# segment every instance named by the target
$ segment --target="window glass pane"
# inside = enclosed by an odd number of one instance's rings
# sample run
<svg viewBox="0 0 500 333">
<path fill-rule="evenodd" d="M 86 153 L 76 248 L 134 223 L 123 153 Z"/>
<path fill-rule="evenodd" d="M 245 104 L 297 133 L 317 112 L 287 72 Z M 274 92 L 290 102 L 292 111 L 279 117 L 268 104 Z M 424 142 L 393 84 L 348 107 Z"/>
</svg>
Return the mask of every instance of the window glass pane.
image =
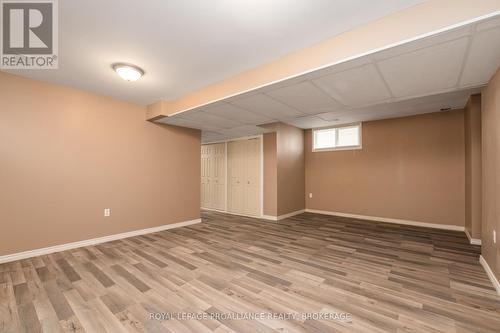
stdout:
<svg viewBox="0 0 500 333">
<path fill-rule="evenodd" d="M 325 130 L 318 130 L 314 131 L 314 148 L 317 149 L 322 149 L 335 147 L 335 129 L 329 129 Z"/>
<path fill-rule="evenodd" d="M 357 126 L 352 126 L 354 127 L 350 127 L 338 128 L 338 141 L 337 145 L 338 147 L 347 146 L 358 146 L 359 144 L 359 127 Z"/>
</svg>

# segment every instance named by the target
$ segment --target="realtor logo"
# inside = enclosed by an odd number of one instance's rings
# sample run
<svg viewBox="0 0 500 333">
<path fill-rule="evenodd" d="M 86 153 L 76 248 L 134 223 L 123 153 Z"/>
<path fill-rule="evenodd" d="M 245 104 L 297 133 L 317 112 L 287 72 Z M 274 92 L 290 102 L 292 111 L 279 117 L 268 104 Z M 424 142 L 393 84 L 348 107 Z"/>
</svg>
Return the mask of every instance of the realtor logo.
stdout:
<svg viewBox="0 0 500 333">
<path fill-rule="evenodd" d="M 0 67 L 7 69 L 54 69 L 58 68 L 58 54 L 57 0 L 33 0 L 29 1 L 17 0 L 0 0 L 0 16 L 2 21 L 1 28 L 1 55 Z"/>
</svg>

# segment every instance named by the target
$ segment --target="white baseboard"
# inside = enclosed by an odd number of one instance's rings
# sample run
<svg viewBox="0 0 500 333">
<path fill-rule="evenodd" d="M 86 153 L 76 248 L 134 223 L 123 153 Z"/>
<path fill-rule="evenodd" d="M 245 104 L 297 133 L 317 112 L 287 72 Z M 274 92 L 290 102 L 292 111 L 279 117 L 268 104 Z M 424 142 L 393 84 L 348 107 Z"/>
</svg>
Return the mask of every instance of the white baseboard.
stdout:
<svg viewBox="0 0 500 333">
<path fill-rule="evenodd" d="M 218 212 L 233 215 L 240 216 L 244 217 L 257 218 L 273 221 L 276 221 L 280 220 L 296 215 L 300 214 L 305 212 L 305 209 L 301 210 L 282 215 L 278 216 L 266 215 L 256 216 L 245 214 L 236 213 L 227 211 L 209 208 L 205 208 L 203 207 L 200 209 L 204 210 Z"/>
<path fill-rule="evenodd" d="M 486 261 L 482 255 L 480 255 L 480 259 L 479 260 L 481 264 L 486 272 L 489 278 L 498 294 L 500 297 L 500 284 L 498 280 L 491 269 Z"/>
<path fill-rule="evenodd" d="M 466 235 L 469 240 L 470 244 L 475 245 L 481 245 L 482 243 L 481 239 L 476 239 L 472 238 L 470 234 L 466 228 L 464 231 Z"/>
<path fill-rule="evenodd" d="M 297 215 L 301 214 L 305 212 L 305 209 L 300 209 L 302 210 L 299 210 L 289 213 L 278 216 L 277 219 L 280 220 L 284 219 Z"/>
<path fill-rule="evenodd" d="M 86 246 L 93 245 L 125 238 L 152 233 L 175 228 L 196 224 L 201 222 L 201 218 L 192 220 L 155 227 L 116 234 L 80 241 L 63 244 L 27 251 L 16 253 L 0 256 L 0 263 L 4 263 L 28 258 L 67 250 Z"/>
<path fill-rule="evenodd" d="M 245 217 L 256 218 L 264 218 L 265 215 L 259 216 L 244 214 L 231 212 L 223 210 L 202 207 L 201 209 L 203 210 L 216 212 L 233 215 Z"/>
<path fill-rule="evenodd" d="M 300 209 L 302 210 L 299 210 L 289 213 L 278 216 L 262 215 L 262 217 L 260 218 L 268 220 L 277 221 L 285 219 L 290 217 L 304 213 L 307 210 L 303 209 Z"/>
<path fill-rule="evenodd" d="M 400 219 L 389 218 L 369 216 L 353 214 L 344 213 L 328 211 L 319 210 L 311 209 L 306 209 L 305 212 L 327 215 L 360 219 L 381 222 L 391 223 L 398 224 L 415 226 L 456 231 L 463 231 L 466 229 L 462 226 L 450 225 L 436 224 L 416 221 Z"/>
<path fill-rule="evenodd" d="M 201 207 L 201 210 L 204 210 L 217 212 L 224 213 L 228 213 L 228 212 L 224 210 L 214 209 L 216 208 L 211 208 Z"/>
</svg>

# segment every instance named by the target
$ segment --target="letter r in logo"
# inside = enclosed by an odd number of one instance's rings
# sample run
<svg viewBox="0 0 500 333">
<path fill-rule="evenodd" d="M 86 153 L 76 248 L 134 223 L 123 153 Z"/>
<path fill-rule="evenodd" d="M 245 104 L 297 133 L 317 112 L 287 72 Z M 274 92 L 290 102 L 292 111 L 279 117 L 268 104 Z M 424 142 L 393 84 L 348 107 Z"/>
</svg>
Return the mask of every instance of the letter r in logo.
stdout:
<svg viewBox="0 0 500 333">
<path fill-rule="evenodd" d="M 35 2 L 31 3 L 27 2 L 7 2 L 3 4 L 4 34 L 3 48 L 5 54 L 51 54 L 53 41 L 52 38 L 52 3 Z"/>
</svg>

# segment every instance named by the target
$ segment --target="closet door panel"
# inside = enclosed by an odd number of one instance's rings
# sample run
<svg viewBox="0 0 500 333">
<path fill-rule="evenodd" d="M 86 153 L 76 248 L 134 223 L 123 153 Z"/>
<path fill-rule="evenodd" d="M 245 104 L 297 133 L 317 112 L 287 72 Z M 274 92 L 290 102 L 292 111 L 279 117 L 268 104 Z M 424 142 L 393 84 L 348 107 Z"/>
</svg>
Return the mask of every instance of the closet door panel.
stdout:
<svg viewBox="0 0 500 333">
<path fill-rule="evenodd" d="M 233 141 L 228 143 L 228 179 L 229 183 L 228 202 L 228 211 L 235 213 L 242 213 L 243 207 L 243 200 L 244 190 L 242 182 L 242 176 L 243 172 L 242 169 L 243 162 L 242 164 L 243 155 L 241 151 L 244 146 L 242 146 L 241 141 Z"/>
<path fill-rule="evenodd" d="M 208 166 L 210 157 L 208 151 L 208 146 L 204 145 L 205 146 L 201 146 L 201 189 L 200 187 L 201 195 L 201 208 L 209 208 L 209 188 L 208 190 L 209 182 L 209 178 L 210 178 Z"/>
<path fill-rule="evenodd" d="M 228 179 L 229 183 L 228 200 L 228 211 L 233 213 L 256 216 L 260 216 L 260 198 L 261 194 L 260 183 L 260 168 L 261 166 L 260 139 L 243 140 L 233 141 L 228 143 Z"/>
<path fill-rule="evenodd" d="M 223 210 L 225 209 L 225 183 L 225 143 L 215 144 L 202 145 L 201 150 L 201 207 Z"/>
<path fill-rule="evenodd" d="M 214 151 L 215 153 L 214 145 L 208 145 L 209 154 L 208 163 L 209 174 L 208 185 L 209 208 L 214 208 L 215 201 L 214 200 L 215 187 L 214 178 L 215 173 L 214 160 Z"/>
<path fill-rule="evenodd" d="M 260 215 L 260 139 L 252 139 L 247 141 L 246 142 L 246 157 L 245 180 L 245 187 L 244 214 L 257 216 Z"/>
<path fill-rule="evenodd" d="M 225 143 L 214 145 L 213 163 L 214 171 L 214 176 L 212 181 L 213 187 L 213 196 L 212 198 L 213 208 L 220 210 L 225 210 L 225 193 L 226 187 L 225 176 L 226 178 L 225 169 Z"/>
<path fill-rule="evenodd" d="M 244 183 L 245 167 L 245 152 L 245 141 L 237 141 L 237 145 L 236 172 L 237 192 L 235 198 L 235 209 L 237 213 L 244 213 L 244 203 L 245 197 L 244 199 L 245 191 Z"/>
</svg>

